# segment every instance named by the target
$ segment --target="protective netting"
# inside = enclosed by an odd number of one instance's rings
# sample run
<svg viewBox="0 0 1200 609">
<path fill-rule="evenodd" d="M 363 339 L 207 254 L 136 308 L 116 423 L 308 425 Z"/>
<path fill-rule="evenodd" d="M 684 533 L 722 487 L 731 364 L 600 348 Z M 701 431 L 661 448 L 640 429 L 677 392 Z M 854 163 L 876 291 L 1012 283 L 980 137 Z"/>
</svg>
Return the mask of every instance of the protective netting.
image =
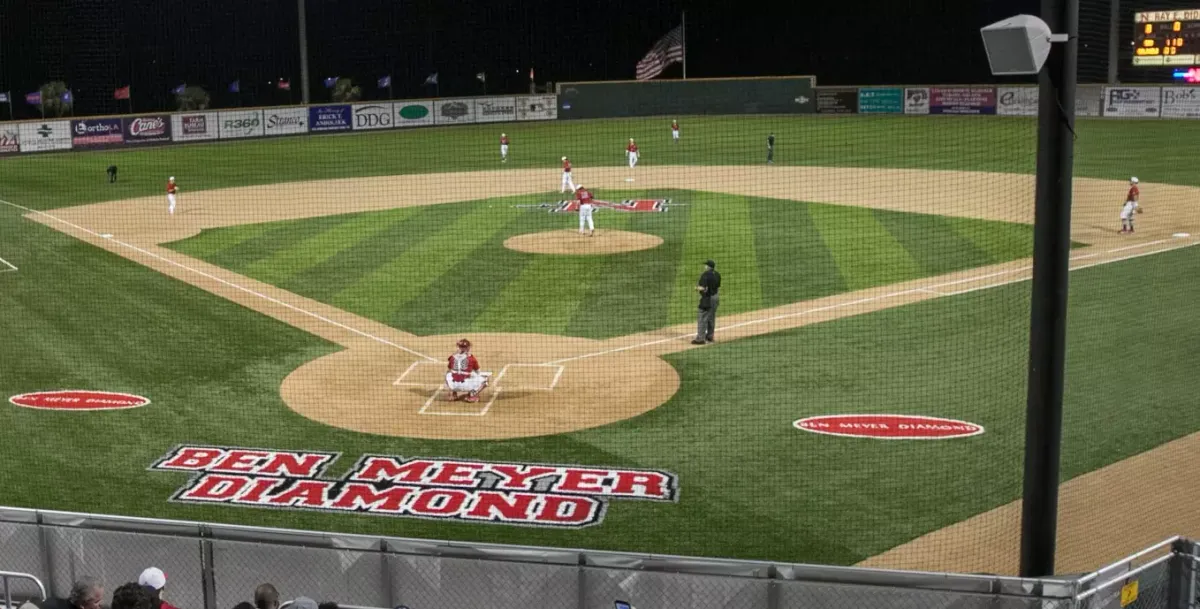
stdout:
<svg viewBox="0 0 1200 609">
<path fill-rule="evenodd" d="M 672 63 L 653 81 L 567 82 L 566 71 L 532 74 L 544 45 L 507 35 L 504 9 L 464 15 L 480 36 L 450 43 L 456 16 L 447 8 L 311 1 L 305 9 L 308 79 L 301 76 L 297 3 L 275 3 L 271 21 L 227 3 L 4 3 L 0 33 L 25 32 L 0 46 L 16 121 L 0 122 L 0 413 L 0 489 L 11 506 L 433 539 L 973 573 L 1015 574 L 1018 568 L 1025 419 L 1038 98 L 1032 79 L 992 79 L 983 60 L 972 78 L 940 84 L 907 67 L 888 80 L 824 87 L 819 63 L 796 68 L 817 75 L 723 78 Z M 1108 4 L 1082 6 L 1066 396 L 1058 571 L 1079 573 L 1174 534 L 1197 531 L 1194 400 L 1197 198 L 1198 102 L 1189 87 L 1107 87 Z M 658 15 L 623 55 L 672 58 L 676 17 Z M 896 62 L 925 62 L 943 48 L 930 40 Z M 1134 5 L 1122 3 L 1121 45 L 1129 43 Z M 549 93 L 530 94 L 530 81 L 558 83 Z M 604 69 L 630 79 L 633 63 Z"/>
</svg>

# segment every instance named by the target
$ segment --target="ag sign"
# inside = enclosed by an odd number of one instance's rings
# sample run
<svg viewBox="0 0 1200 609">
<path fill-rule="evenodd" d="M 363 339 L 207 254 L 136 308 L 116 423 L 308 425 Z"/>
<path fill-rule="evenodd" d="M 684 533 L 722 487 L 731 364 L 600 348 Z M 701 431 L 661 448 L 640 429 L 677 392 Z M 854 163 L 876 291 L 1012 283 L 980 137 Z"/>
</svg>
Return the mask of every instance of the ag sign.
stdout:
<svg viewBox="0 0 1200 609">
<path fill-rule="evenodd" d="M 1103 115 L 1107 117 L 1122 117 L 1126 118 L 1139 117 L 1158 117 L 1160 110 L 1160 89 L 1156 87 L 1106 87 L 1104 91 L 1104 106 Z"/>
<path fill-rule="evenodd" d="M 394 125 L 398 127 L 434 125 L 433 102 L 398 102 L 393 104 L 395 115 Z"/>
<path fill-rule="evenodd" d="M 366 104 L 354 105 L 352 109 L 354 130 L 368 130 L 393 128 L 394 124 L 393 105 L 389 103 L 379 103 L 375 104 Z"/>
<path fill-rule="evenodd" d="M 845 437 L 893 440 L 925 440 L 969 437 L 984 433 L 984 428 L 976 424 L 958 420 L 916 415 L 878 414 L 840 414 L 808 417 L 794 422 L 793 426 L 801 430 L 816 434 Z"/>
</svg>

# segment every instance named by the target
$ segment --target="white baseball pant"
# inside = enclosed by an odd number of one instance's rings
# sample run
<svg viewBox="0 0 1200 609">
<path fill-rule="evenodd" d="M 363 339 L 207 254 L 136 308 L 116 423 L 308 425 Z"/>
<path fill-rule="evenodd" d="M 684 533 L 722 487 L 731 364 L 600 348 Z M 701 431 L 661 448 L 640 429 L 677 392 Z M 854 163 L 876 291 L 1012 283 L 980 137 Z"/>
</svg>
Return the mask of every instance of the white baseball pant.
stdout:
<svg viewBox="0 0 1200 609">
<path fill-rule="evenodd" d="M 576 188 L 572 178 L 571 172 L 564 171 L 562 175 L 561 192 L 574 192 Z"/>
<path fill-rule="evenodd" d="M 169 204 L 169 214 L 173 214 L 176 204 L 176 194 L 168 194 L 167 196 Z"/>
<path fill-rule="evenodd" d="M 579 230 L 581 233 L 585 232 L 585 224 L 587 231 L 594 231 L 593 213 L 594 209 L 591 204 L 582 204 L 579 209 Z"/>
</svg>

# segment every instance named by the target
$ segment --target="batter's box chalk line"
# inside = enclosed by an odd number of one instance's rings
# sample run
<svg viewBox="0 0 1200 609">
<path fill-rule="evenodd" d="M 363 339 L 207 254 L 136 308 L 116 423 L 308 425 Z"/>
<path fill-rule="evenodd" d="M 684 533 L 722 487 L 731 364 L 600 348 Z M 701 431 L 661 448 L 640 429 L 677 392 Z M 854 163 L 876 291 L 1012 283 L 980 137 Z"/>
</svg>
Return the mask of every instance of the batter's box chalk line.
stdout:
<svg viewBox="0 0 1200 609">
<path fill-rule="evenodd" d="M 553 391 L 556 387 L 565 371 L 565 366 L 558 364 L 524 363 L 511 363 L 505 365 L 490 381 L 490 386 L 496 390 L 505 389 L 509 391 Z M 439 362 L 431 362 L 418 360 L 411 363 L 401 375 L 393 382 L 393 386 L 417 387 L 427 389 L 445 389 L 444 379 L 445 367 Z M 507 375 L 510 370 L 518 368 L 544 368 L 555 371 L 547 386 L 500 385 L 500 381 Z M 412 381 L 406 380 L 418 369 L 428 369 L 436 366 L 437 381 Z"/>
<path fill-rule="evenodd" d="M 6 260 L 0 257 L 0 273 L 5 272 L 14 272 L 18 270 L 18 267 L 17 267 Z"/>
<path fill-rule="evenodd" d="M 489 392 L 490 396 L 488 400 L 480 410 L 475 412 L 461 412 L 449 410 L 435 410 L 434 407 L 438 402 L 437 397 L 445 390 L 444 386 L 436 389 L 433 394 L 429 397 L 418 412 L 421 415 L 452 416 L 486 416 L 493 405 L 503 390 L 497 388 Z"/>
</svg>

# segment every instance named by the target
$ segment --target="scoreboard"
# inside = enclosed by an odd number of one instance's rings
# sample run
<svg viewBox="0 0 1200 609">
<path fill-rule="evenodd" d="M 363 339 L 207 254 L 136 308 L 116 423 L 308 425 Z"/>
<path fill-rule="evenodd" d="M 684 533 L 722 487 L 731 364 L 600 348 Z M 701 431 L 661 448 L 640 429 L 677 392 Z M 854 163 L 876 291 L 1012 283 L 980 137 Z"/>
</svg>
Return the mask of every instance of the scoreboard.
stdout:
<svg viewBox="0 0 1200 609">
<path fill-rule="evenodd" d="M 1179 66 L 1200 66 L 1200 8 L 1186 10 L 1166 10 L 1141 12 L 1135 13 L 1135 25 L 1133 43 L 1133 65 L 1146 67 Z"/>
</svg>

